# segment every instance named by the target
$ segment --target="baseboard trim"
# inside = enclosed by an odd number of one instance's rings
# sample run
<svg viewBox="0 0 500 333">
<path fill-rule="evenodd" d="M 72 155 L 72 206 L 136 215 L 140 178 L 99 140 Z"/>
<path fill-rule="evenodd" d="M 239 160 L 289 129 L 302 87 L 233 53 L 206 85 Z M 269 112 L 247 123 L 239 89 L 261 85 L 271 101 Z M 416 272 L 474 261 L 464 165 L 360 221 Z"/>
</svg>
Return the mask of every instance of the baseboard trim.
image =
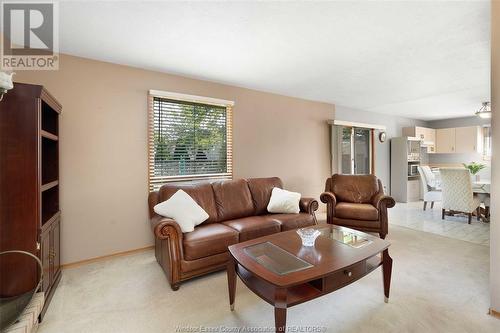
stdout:
<svg viewBox="0 0 500 333">
<path fill-rule="evenodd" d="M 489 315 L 490 315 L 498 319 L 500 319 L 500 312 L 492 309 L 490 307 L 489 311 Z"/>
<path fill-rule="evenodd" d="M 154 245 L 150 246 L 149 246 L 141 248 L 125 251 L 112 254 L 83 260 L 66 264 L 61 265 L 61 268 L 64 269 L 73 268 L 91 263 L 101 261 L 112 258 L 118 257 L 125 256 L 146 251 L 149 250 L 154 249 Z"/>
</svg>

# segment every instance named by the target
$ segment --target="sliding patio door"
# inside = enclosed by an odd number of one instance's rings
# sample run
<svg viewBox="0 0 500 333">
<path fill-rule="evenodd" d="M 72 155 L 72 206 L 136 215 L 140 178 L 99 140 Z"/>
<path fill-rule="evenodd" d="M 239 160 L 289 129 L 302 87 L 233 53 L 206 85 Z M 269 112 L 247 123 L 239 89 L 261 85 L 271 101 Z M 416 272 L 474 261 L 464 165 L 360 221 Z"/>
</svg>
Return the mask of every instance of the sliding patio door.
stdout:
<svg viewBox="0 0 500 333">
<path fill-rule="evenodd" d="M 351 127 L 339 126 L 338 130 L 339 138 L 339 162 L 340 172 L 343 174 L 370 174 L 373 172 L 372 159 L 372 129 Z"/>
</svg>

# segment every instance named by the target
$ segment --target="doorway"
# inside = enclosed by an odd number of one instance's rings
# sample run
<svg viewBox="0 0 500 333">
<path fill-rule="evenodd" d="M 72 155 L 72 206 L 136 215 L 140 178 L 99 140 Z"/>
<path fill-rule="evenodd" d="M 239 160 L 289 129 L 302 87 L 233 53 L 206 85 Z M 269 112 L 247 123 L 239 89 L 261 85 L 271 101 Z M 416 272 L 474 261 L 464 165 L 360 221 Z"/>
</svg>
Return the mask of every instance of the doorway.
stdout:
<svg viewBox="0 0 500 333">
<path fill-rule="evenodd" d="M 373 130 L 374 129 L 344 126 L 338 126 L 339 143 L 340 145 L 338 152 L 340 153 L 339 160 L 340 163 L 339 168 L 340 173 L 345 174 L 370 174 L 374 173 L 373 156 Z"/>
</svg>

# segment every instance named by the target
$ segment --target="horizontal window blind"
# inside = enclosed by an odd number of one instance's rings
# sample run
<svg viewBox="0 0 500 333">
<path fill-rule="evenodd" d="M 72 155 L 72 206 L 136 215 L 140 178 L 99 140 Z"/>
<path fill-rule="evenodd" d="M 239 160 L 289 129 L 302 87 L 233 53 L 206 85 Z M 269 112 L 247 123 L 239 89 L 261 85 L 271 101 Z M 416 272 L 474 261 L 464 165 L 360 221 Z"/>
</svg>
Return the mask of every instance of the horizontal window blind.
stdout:
<svg viewBox="0 0 500 333">
<path fill-rule="evenodd" d="M 149 144 L 149 191 L 157 190 L 162 184 L 169 182 L 213 178 L 232 178 L 232 105 L 213 105 L 189 101 L 175 100 L 149 94 L 149 124 L 148 128 L 149 136 L 148 140 Z"/>
</svg>

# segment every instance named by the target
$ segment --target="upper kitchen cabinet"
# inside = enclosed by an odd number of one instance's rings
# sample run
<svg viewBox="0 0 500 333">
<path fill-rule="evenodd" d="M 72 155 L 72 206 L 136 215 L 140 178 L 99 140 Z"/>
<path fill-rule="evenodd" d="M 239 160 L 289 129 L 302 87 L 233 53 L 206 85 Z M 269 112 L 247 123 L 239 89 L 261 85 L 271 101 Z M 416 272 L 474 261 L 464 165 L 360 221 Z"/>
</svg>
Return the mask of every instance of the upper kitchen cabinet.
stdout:
<svg viewBox="0 0 500 333">
<path fill-rule="evenodd" d="M 436 129 L 436 153 L 455 153 L 456 147 L 456 128 L 447 128 L 445 129 Z"/>
<path fill-rule="evenodd" d="M 436 131 L 437 130 L 430 128 L 415 126 L 412 127 L 404 127 L 402 131 L 403 136 L 414 138 L 420 140 L 423 147 L 427 147 L 427 153 L 435 153 Z"/>
<path fill-rule="evenodd" d="M 412 126 L 414 127 L 404 127 L 402 131 L 403 131 L 403 136 L 405 136 L 419 139 L 425 143 L 430 144 L 434 144 L 435 140 L 435 129 L 428 128 L 416 126 Z"/>
<path fill-rule="evenodd" d="M 482 141 L 482 137 L 481 128 L 478 126 L 473 126 L 469 127 L 459 127 L 454 130 L 456 130 L 455 141 L 456 153 L 477 153 L 481 152 Z"/>
<path fill-rule="evenodd" d="M 481 139 L 482 141 L 481 128 L 478 126 L 473 126 L 469 127 L 463 127 L 439 129 L 436 130 L 436 153 L 477 153 L 481 151 Z"/>
</svg>

